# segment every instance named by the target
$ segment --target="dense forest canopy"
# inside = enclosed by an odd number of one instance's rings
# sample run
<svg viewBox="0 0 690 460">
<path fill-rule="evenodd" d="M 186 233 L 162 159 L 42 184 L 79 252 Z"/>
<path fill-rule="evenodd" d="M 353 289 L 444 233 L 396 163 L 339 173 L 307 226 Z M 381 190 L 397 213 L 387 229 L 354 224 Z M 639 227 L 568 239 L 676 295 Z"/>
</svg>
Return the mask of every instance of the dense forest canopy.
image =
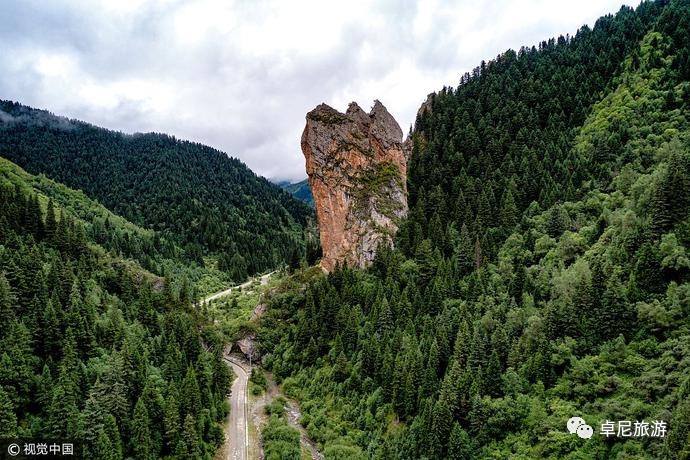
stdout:
<svg viewBox="0 0 690 460">
<path fill-rule="evenodd" d="M 690 261 L 690 131 L 690 1 L 646 1 L 635 9 L 625 7 L 574 34 L 505 53 L 462 77 L 458 88 L 446 88 L 432 96 L 430 108 L 420 113 L 411 134 L 414 145 L 408 176 L 410 215 L 397 234 L 395 250 L 381 250 L 369 271 L 342 270 L 275 295 L 262 325 L 264 359 L 291 395 L 303 401 L 303 421 L 328 458 L 429 459 L 522 458 L 690 458 Z M 597 429 L 607 420 L 662 420 L 670 426 L 667 437 L 607 437 L 596 434 L 586 441 L 566 432 L 564 423 L 575 414 L 581 416 Z"/>
<path fill-rule="evenodd" d="M 301 422 L 327 459 L 418 459 L 543 458 L 690 459 L 690 0 L 655 0 L 600 18 L 592 28 L 502 54 L 460 78 L 459 86 L 434 93 L 414 124 L 408 182 L 410 212 L 389 248 L 381 248 L 368 270 L 338 269 L 326 276 L 316 267 L 299 271 L 318 257 L 318 244 L 307 228 L 312 210 L 219 151 L 159 134 L 125 135 L 0 100 L 0 361 L 0 438 L 62 438 L 76 441 L 82 458 L 211 458 L 224 437 L 220 423 L 228 413 L 226 398 L 231 376 L 222 359 L 225 342 L 247 332 L 256 336 L 263 359 L 288 396 L 300 401 Z M 200 286 L 237 279 L 275 266 L 288 261 L 294 273 L 263 292 L 245 293 L 241 306 L 247 317 L 203 318 L 210 308 L 194 308 Z M 261 431 L 266 458 L 300 458 L 300 432 L 289 426 L 285 400 L 278 398 L 266 408 L 267 422 Z M 606 420 L 661 421 L 669 427 L 665 436 L 603 436 L 598 429 Z M 567 419 L 580 415 L 596 432 L 586 440 L 566 432 Z M 226 311 L 239 311 L 239 292 Z M 248 298 L 265 306 L 256 316 Z M 295 184 L 292 192 L 307 193 L 303 184 Z"/>
<path fill-rule="evenodd" d="M 241 162 L 207 146 L 156 133 L 127 135 L 56 116 L 9 101 L 0 101 L 0 155 L 14 162 L 34 174 L 42 173 L 73 188 L 79 189 L 114 212 L 141 226 L 154 230 L 183 246 L 189 260 L 203 264 L 202 256 L 208 254 L 218 255 L 220 269 L 230 273 L 233 279 L 244 279 L 247 275 L 268 270 L 295 257 L 302 257 L 306 251 L 303 231 L 312 215 L 311 209 L 265 179 L 257 176 Z"/>
<path fill-rule="evenodd" d="M 54 185 L 33 178 L 6 160 L 0 159 L 0 368 L 0 439 L 68 440 L 76 443 L 75 458 L 105 459 L 136 458 L 211 458 L 223 437 L 220 423 L 229 412 L 225 398 L 230 382 L 230 373 L 221 358 L 224 344 L 219 335 L 201 319 L 192 307 L 192 286 L 152 275 L 132 260 L 126 260 L 97 244 L 94 238 L 103 209 L 80 194 L 62 187 L 55 200 L 44 191 L 55 193 Z M 134 235 L 133 243 L 143 242 L 136 237 L 150 233 L 120 218 L 113 218 L 102 236 L 112 244 L 116 235 Z M 61 201 L 71 195 L 72 201 Z"/>
</svg>

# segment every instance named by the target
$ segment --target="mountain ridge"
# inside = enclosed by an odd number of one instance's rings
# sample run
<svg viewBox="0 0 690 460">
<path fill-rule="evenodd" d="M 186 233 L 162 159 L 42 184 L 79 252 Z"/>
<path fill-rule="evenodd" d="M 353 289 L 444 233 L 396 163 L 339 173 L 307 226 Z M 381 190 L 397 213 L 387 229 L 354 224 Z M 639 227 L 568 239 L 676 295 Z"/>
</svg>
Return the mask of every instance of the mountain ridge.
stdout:
<svg viewBox="0 0 690 460">
<path fill-rule="evenodd" d="M 155 133 L 129 135 L 57 116 L 16 103 L 1 100 L 0 109 L 6 114 L 0 122 L 0 155 L 13 161 L 32 173 L 43 173 L 74 188 L 80 189 L 116 213 L 140 225 L 162 232 L 182 245 L 192 259 L 202 264 L 202 255 L 215 254 L 239 281 L 249 274 L 264 271 L 305 252 L 303 232 L 312 213 L 308 207 L 264 178 L 256 175 L 240 161 L 210 147 Z"/>
<path fill-rule="evenodd" d="M 268 300 L 269 307 L 258 330 L 265 364 L 299 402 L 310 436 L 333 458 L 366 459 L 627 458 L 676 460 L 690 458 L 690 383 L 687 358 L 690 354 L 690 139 L 687 128 L 690 117 L 690 1 L 643 1 L 637 8 L 625 7 L 572 35 L 545 40 L 536 47 L 509 50 L 460 77 L 459 86 L 439 89 L 419 112 L 411 138 L 412 156 L 408 165 L 409 213 L 396 234 L 394 250 L 381 250 L 368 270 L 341 269 Z M 669 429 L 665 436 L 602 436 L 603 423 L 627 420 L 655 422 Z M 585 440 L 566 431 L 566 422 L 576 414 L 594 428 L 594 435 Z"/>
<path fill-rule="evenodd" d="M 308 179 L 304 179 L 297 182 L 284 181 L 276 182 L 279 186 L 290 193 L 296 198 L 312 207 L 314 206 L 313 195 L 309 186 Z"/>
</svg>

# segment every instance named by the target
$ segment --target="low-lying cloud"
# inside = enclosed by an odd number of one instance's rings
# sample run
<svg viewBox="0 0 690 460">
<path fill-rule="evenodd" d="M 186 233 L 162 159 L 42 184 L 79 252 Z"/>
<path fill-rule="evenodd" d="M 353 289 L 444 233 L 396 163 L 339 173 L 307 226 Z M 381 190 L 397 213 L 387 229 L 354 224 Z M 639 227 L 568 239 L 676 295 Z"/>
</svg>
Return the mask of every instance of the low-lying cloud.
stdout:
<svg viewBox="0 0 690 460">
<path fill-rule="evenodd" d="M 77 1 L 5 0 L 0 5 L 0 97 L 125 132 L 163 132 L 211 145 L 245 161 L 255 172 L 275 180 L 298 180 L 305 176 L 299 140 L 306 112 L 323 101 L 343 111 L 352 99 L 365 108 L 379 98 L 407 131 L 425 95 L 446 85 L 455 86 L 462 74 L 506 49 L 535 44 L 551 36 L 574 34 L 578 27 L 619 9 L 621 0 L 586 0 L 578 2 L 509 0 L 491 2 L 426 0 L 326 2 L 322 1 L 126 0 Z"/>
</svg>

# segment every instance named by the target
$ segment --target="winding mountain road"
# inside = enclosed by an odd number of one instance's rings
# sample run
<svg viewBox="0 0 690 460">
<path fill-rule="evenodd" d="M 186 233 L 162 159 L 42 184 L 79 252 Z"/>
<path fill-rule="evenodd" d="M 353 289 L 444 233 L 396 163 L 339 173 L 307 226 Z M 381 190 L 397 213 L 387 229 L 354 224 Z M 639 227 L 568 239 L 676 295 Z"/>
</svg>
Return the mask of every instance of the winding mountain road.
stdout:
<svg viewBox="0 0 690 460">
<path fill-rule="evenodd" d="M 256 279 L 253 279 L 241 284 L 213 294 L 205 298 L 201 302 L 201 304 L 205 304 L 222 297 L 226 296 L 230 294 L 234 291 L 239 289 L 243 289 L 251 285 Z M 259 279 L 262 285 L 266 284 L 269 278 L 276 272 L 275 271 L 262 275 Z"/>
<path fill-rule="evenodd" d="M 249 460 L 249 405 L 247 399 L 247 386 L 250 372 L 247 368 L 247 363 L 236 357 L 226 354 L 223 358 L 227 365 L 231 367 L 235 376 L 228 399 L 230 407 L 230 413 L 225 425 L 225 441 L 223 447 L 219 449 L 214 458 L 218 460 Z M 305 429 L 299 422 L 300 415 L 299 408 L 296 402 L 288 399 L 287 418 L 288 424 L 298 430 L 300 434 L 300 443 L 307 451 L 313 460 L 322 460 L 323 456 L 319 451 L 316 445 L 309 437 Z M 229 295 L 236 290 L 250 286 L 255 281 L 254 279 L 211 295 L 203 299 L 201 303 L 204 304 L 216 299 Z M 269 381 L 269 388 L 267 395 L 269 401 L 281 394 L 271 375 Z M 259 278 L 262 285 L 267 284 L 268 280 L 276 271 L 263 275 Z"/>
<path fill-rule="evenodd" d="M 249 442 L 247 408 L 247 385 L 249 372 L 240 361 L 226 354 L 224 360 L 232 369 L 235 376 L 228 399 L 230 407 L 230 413 L 225 428 L 225 442 L 215 458 L 229 460 L 248 460 L 248 448 Z M 201 303 L 205 304 L 230 294 L 234 291 L 249 286 L 256 280 L 252 279 L 244 283 L 211 295 L 203 299 Z M 259 279 L 263 286 L 276 271 L 263 275 Z"/>
<path fill-rule="evenodd" d="M 224 458 L 231 460 L 247 460 L 249 443 L 248 428 L 247 405 L 247 389 L 248 373 L 242 365 L 229 356 L 225 356 L 224 360 L 232 369 L 236 377 L 231 388 L 231 394 L 229 398 L 231 412 L 226 424 L 225 433 L 225 444 L 224 448 L 225 454 Z"/>
</svg>

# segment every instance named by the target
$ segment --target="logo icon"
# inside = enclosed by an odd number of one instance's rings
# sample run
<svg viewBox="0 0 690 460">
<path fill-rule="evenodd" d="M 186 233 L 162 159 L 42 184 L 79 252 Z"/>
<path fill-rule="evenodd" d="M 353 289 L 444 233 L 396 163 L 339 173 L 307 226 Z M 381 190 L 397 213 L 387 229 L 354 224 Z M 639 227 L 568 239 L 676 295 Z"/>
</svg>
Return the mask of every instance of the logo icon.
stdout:
<svg viewBox="0 0 690 460">
<path fill-rule="evenodd" d="M 568 430 L 570 434 L 577 434 L 580 438 L 584 439 L 588 439 L 592 437 L 593 433 L 593 428 L 585 423 L 584 419 L 580 417 L 574 416 L 568 420 L 566 425 Z"/>
<path fill-rule="evenodd" d="M 18 444 L 14 443 L 10 444 L 9 443 L 7 450 L 9 455 L 13 456 L 13 457 L 18 455 L 20 452 L 20 448 Z"/>
</svg>

